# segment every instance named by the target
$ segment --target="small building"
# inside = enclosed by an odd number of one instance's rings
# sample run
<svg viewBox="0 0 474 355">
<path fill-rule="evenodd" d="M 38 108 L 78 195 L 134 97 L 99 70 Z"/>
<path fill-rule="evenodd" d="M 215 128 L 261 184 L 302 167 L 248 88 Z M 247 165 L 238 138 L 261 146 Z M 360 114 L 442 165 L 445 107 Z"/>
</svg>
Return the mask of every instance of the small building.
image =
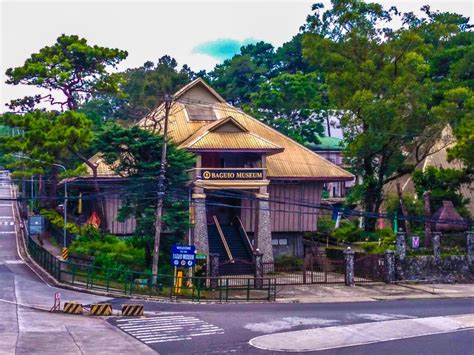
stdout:
<svg viewBox="0 0 474 355">
<path fill-rule="evenodd" d="M 223 260 L 250 259 L 255 252 L 263 253 L 263 261 L 272 262 L 274 255 L 284 254 L 303 256 L 303 233 L 316 231 L 323 184 L 352 182 L 353 175 L 331 162 L 226 102 L 217 92 L 201 79 L 197 79 L 175 93 L 169 117 L 169 138 L 183 148 L 196 154 L 196 165 L 191 173 L 190 182 L 194 220 L 192 237 L 198 253 L 218 252 Z M 132 234 L 135 221 L 121 223 L 114 221 L 121 201 L 114 194 L 113 184 L 121 180 L 105 165 L 97 154 L 92 160 L 99 166 L 99 182 L 106 181 L 107 197 L 106 209 L 108 228 L 113 234 Z M 148 130 L 154 121 L 148 115 L 137 124 Z M 155 117 L 163 110 L 161 106 L 155 113 Z M 91 180 L 89 175 L 78 180 Z"/>
<path fill-rule="evenodd" d="M 307 143 L 304 145 L 337 166 L 344 168 L 343 152 L 344 148 L 343 140 L 336 137 L 319 137 L 319 143 Z M 345 197 L 350 188 L 354 185 L 354 180 L 348 181 L 332 181 L 324 184 L 323 197 L 332 200 L 336 200 Z"/>
</svg>

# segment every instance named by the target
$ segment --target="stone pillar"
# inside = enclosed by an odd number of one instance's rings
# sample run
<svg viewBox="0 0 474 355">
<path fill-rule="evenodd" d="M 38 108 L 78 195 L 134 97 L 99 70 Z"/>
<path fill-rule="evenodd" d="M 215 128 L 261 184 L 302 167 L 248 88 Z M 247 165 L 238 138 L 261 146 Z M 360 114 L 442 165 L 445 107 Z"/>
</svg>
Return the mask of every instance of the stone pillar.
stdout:
<svg viewBox="0 0 474 355">
<path fill-rule="evenodd" d="M 218 287 L 218 283 L 219 271 L 219 254 L 217 253 L 210 253 L 209 256 L 209 271 L 211 279 L 210 283 L 210 287 L 214 289 Z"/>
<path fill-rule="evenodd" d="M 254 279 L 255 284 L 255 288 L 259 289 L 263 287 L 263 278 L 264 274 L 263 263 L 263 254 L 261 253 L 257 253 L 254 255 L 255 265 L 255 281 Z"/>
<path fill-rule="evenodd" d="M 400 261 L 404 261 L 404 260 L 406 256 L 406 248 L 405 233 L 401 231 L 400 230 L 397 234 L 396 239 L 396 253 Z"/>
<path fill-rule="evenodd" d="M 268 198 L 269 197 L 267 193 L 260 193 L 256 194 L 257 199 L 258 197 L 257 204 L 256 218 L 255 231 L 255 246 L 259 252 L 263 254 L 262 262 L 266 263 L 272 263 L 274 259 L 273 258 L 273 252 L 271 231 L 271 227 L 270 208 Z"/>
<path fill-rule="evenodd" d="M 432 240 L 431 240 L 433 251 L 433 255 L 435 259 L 439 259 L 440 257 L 441 250 L 440 246 L 440 242 L 441 232 L 432 232 Z"/>
<path fill-rule="evenodd" d="M 349 246 L 348 249 L 344 251 L 345 271 L 345 285 L 348 286 L 354 286 L 355 282 L 354 281 L 354 251 L 352 251 Z"/>
<path fill-rule="evenodd" d="M 385 283 L 391 283 L 395 281 L 395 262 L 394 251 L 388 249 L 385 253 L 384 263 Z"/>
<path fill-rule="evenodd" d="M 192 197 L 194 206 L 194 223 L 194 244 L 198 253 L 209 254 L 208 230 L 207 228 L 206 205 L 205 201 L 206 195 L 202 193 L 193 193 Z"/>
<path fill-rule="evenodd" d="M 474 266 L 474 231 L 469 231 L 465 233 L 466 237 L 466 241 L 467 255 L 468 261 L 470 265 Z"/>
</svg>

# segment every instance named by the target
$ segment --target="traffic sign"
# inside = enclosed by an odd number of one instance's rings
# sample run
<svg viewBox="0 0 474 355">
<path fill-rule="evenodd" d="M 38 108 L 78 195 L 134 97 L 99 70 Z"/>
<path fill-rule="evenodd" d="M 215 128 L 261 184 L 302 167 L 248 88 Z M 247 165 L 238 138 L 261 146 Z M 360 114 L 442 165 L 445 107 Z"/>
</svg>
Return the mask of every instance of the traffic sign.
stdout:
<svg viewBox="0 0 474 355">
<path fill-rule="evenodd" d="M 197 252 L 195 259 L 198 260 L 205 260 L 207 259 L 207 255 L 206 254 L 198 253 Z"/>
<path fill-rule="evenodd" d="M 172 254 L 171 263 L 173 266 L 192 267 L 195 265 L 195 255 L 196 253 L 194 245 L 172 245 Z"/>
</svg>

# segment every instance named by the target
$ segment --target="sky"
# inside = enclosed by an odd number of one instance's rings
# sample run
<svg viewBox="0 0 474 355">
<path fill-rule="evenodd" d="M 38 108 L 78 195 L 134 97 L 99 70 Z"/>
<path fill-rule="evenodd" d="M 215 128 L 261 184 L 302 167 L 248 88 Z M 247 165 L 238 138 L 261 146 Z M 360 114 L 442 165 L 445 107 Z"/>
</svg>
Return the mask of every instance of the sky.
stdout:
<svg viewBox="0 0 474 355">
<path fill-rule="evenodd" d="M 294 37 L 310 12 L 312 3 L 321 2 L 328 4 L 328 0 L 254 1 L 192 1 L 156 1 L 116 1 L 108 0 L 96 1 L 82 0 L 43 1 L 39 0 L 22 1 L 0 0 L 1 37 L 0 112 L 5 111 L 4 104 L 12 99 L 35 93 L 36 89 L 5 84 L 5 69 L 19 66 L 33 53 L 45 46 L 53 44 L 60 34 L 75 34 L 87 39 L 90 44 L 123 49 L 128 51 L 129 57 L 119 65 L 121 69 L 138 67 L 147 61 L 155 62 L 166 53 L 175 58 L 179 65 L 187 64 L 194 70 L 210 70 L 217 64 L 239 51 L 240 46 L 261 40 L 272 43 L 276 48 Z M 434 9 L 459 13 L 472 18 L 474 14 L 473 1 L 465 0 L 384 0 L 380 2 L 387 6 L 396 5 L 400 11 L 417 11 L 423 4 L 429 4 Z"/>
</svg>

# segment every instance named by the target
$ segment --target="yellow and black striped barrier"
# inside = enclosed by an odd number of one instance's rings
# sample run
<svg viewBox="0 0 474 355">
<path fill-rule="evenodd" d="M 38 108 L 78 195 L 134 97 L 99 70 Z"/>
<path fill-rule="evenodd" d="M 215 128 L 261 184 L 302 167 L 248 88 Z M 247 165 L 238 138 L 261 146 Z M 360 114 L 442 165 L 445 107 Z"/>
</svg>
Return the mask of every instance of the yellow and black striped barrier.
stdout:
<svg viewBox="0 0 474 355">
<path fill-rule="evenodd" d="M 62 249 L 62 256 L 63 260 L 67 260 L 69 256 L 69 253 L 68 248 L 64 247 Z"/>
<path fill-rule="evenodd" d="M 103 316 L 107 316 L 112 315 L 112 305 L 110 304 L 92 304 L 90 307 L 90 315 Z"/>
<path fill-rule="evenodd" d="M 135 304 L 126 304 L 122 305 L 122 316 L 143 316 L 144 314 L 144 309 L 143 305 Z"/>
<path fill-rule="evenodd" d="M 83 305 L 75 302 L 65 302 L 64 304 L 63 311 L 64 313 L 71 314 L 83 314 Z"/>
</svg>

